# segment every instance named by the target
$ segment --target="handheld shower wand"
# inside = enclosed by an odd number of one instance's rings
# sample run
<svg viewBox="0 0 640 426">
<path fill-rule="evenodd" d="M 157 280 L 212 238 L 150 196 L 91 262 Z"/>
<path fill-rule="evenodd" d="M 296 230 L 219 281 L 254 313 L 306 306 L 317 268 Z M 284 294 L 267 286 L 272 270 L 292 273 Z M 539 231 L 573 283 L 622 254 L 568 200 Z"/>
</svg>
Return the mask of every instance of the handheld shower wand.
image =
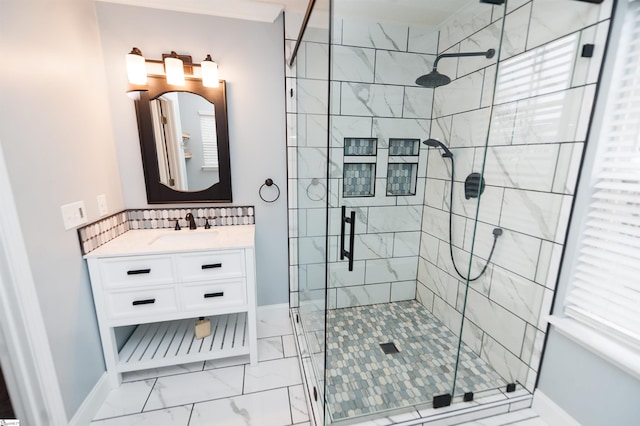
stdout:
<svg viewBox="0 0 640 426">
<path fill-rule="evenodd" d="M 430 138 L 430 139 L 423 141 L 423 145 L 424 144 L 431 147 L 440 148 L 444 151 L 442 155 L 443 158 L 452 158 L 452 162 L 453 160 L 453 155 L 451 151 L 441 142 L 435 139 Z"/>
<path fill-rule="evenodd" d="M 440 141 L 431 138 L 422 142 L 424 144 L 431 147 L 443 149 L 442 157 L 451 159 L 452 166 L 451 175 L 451 184 L 449 210 L 449 250 L 453 266 L 457 274 L 463 279 L 467 279 L 468 278 L 461 274 L 456 265 L 453 253 L 452 232 L 453 187 L 454 181 L 454 157 L 452 152 Z M 474 281 L 478 279 L 483 275 L 487 268 L 494 252 L 498 237 L 504 232 L 501 228 L 494 228 L 493 233 L 494 238 L 492 247 L 486 263 L 480 273 L 475 278 L 468 277 L 469 281 Z"/>
</svg>

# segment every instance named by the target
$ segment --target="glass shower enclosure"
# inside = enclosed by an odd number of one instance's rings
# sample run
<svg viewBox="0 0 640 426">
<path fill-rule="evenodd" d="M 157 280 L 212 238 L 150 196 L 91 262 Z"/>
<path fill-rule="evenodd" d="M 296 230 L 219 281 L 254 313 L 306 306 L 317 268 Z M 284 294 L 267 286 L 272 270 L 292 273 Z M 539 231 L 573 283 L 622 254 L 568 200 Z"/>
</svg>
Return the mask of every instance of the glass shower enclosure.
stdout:
<svg viewBox="0 0 640 426">
<path fill-rule="evenodd" d="M 317 0 L 307 16 L 309 24 L 298 42 L 290 41 L 288 87 L 291 300 L 303 365 L 317 421 L 323 424 L 353 424 L 386 416 L 390 423 L 425 418 L 452 404 L 528 398 L 533 391 L 545 329 L 543 317 L 549 310 L 576 179 L 601 59 L 582 61 L 581 46 L 588 41 L 605 43 L 611 6 L 571 2 L 562 6 L 568 22 L 541 24 L 551 7 L 549 2 L 460 0 L 443 2 Z"/>
</svg>

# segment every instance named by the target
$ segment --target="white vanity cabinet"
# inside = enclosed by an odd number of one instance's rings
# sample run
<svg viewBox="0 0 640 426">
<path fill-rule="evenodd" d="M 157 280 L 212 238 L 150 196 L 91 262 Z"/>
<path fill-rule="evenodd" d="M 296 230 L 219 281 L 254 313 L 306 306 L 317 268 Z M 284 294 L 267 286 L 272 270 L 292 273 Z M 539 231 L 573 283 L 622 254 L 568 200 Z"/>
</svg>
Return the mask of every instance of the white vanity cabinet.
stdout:
<svg viewBox="0 0 640 426">
<path fill-rule="evenodd" d="M 221 226 L 210 230 L 141 230 L 129 231 L 86 255 L 107 370 L 112 386 L 118 385 L 124 372 L 248 354 L 252 364 L 257 363 L 256 306 L 254 239 L 254 225 Z M 199 317 L 208 317 L 211 322 L 211 334 L 203 339 L 196 339 L 194 324 Z M 133 325 L 137 326 L 124 345 L 119 349 L 114 328 Z"/>
</svg>

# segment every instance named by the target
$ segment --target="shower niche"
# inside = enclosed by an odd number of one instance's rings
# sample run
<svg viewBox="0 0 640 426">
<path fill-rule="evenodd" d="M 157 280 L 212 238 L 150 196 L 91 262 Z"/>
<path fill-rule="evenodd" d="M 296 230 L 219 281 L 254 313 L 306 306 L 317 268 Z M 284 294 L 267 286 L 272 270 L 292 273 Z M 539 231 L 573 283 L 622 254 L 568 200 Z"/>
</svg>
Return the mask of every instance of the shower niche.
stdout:
<svg viewBox="0 0 640 426">
<path fill-rule="evenodd" d="M 419 148 L 419 139 L 405 139 L 389 138 L 389 145 L 386 182 L 386 196 L 412 196 L 416 194 L 418 166 Z"/>
<path fill-rule="evenodd" d="M 580 58 L 582 44 L 606 41 L 610 4 L 565 3 L 563 13 L 567 22 L 557 23 L 551 1 L 490 3 L 473 0 L 457 2 L 452 10 L 410 9 L 409 3 L 398 2 L 381 17 L 340 0 L 317 0 L 308 20 L 327 24 L 308 27 L 301 40 L 289 40 L 291 53 L 299 41 L 297 58 L 290 58 L 289 77 L 297 95 L 288 114 L 293 131 L 288 150 L 297 160 L 289 163 L 289 187 L 294 189 L 290 204 L 291 282 L 290 300 L 305 379 L 317 424 L 359 424 L 384 418 L 385 424 L 417 424 L 443 412 L 442 406 L 456 405 L 449 415 L 483 415 L 483 407 L 526 407 L 532 401 L 546 330 L 545 316 L 550 310 L 579 163 L 602 58 Z M 343 206 L 355 227 L 351 262 L 341 259 Z M 310 181 L 327 188 L 327 198 L 308 197 Z"/>
<path fill-rule="evenodd" d="M 377 138 L 344 138 L 343 187 L 343 197 L 371 197 L 375 196 L 375 189 L 377 146 Z"/>
</svg>

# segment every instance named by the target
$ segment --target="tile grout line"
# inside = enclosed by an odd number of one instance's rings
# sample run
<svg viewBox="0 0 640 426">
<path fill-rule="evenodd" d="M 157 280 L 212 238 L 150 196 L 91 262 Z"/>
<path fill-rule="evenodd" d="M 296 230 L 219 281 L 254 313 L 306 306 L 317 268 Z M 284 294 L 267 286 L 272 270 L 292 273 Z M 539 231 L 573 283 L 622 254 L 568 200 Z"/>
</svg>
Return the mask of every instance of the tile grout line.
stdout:
<svg viewBox="0 0 640 426">
<path fill-rule="evenodd" d="M 146 398 L 141 411 L 140 413 L 143 413 L 146 406 L 147 405 L 151 395 L 153 392 L 153 390 L 157 384 L 158 379 L 157 376 L 154 380 L 154 383 L 149 392 L 149 393 Z"/>
<path fill-rule="evenodd" d="M 190 411 L 188 420 L 186 424 L 186 426 L 189 426 L 190 423 L 193 415 L 193 412 L 195 408 L 195 403 L 192 403 L 191 406 L 191 411 Z"/>
<path fill-rule="evenodd" d="M 287 392 L 289 404 L 289 413 L 292 425 L 294 424 L 293 417 L 292 407 L 291 396 L 290 388 L 288 386 L 287 388 Z"/>
<path fill-rule="evenodd" d="M 241 395 L 245 395 L 245 391 L 246 373 L 246 365 L 248 364 L 243 364 L 243 371 L 242 382 L 242 386 Z"/>
</svg>

